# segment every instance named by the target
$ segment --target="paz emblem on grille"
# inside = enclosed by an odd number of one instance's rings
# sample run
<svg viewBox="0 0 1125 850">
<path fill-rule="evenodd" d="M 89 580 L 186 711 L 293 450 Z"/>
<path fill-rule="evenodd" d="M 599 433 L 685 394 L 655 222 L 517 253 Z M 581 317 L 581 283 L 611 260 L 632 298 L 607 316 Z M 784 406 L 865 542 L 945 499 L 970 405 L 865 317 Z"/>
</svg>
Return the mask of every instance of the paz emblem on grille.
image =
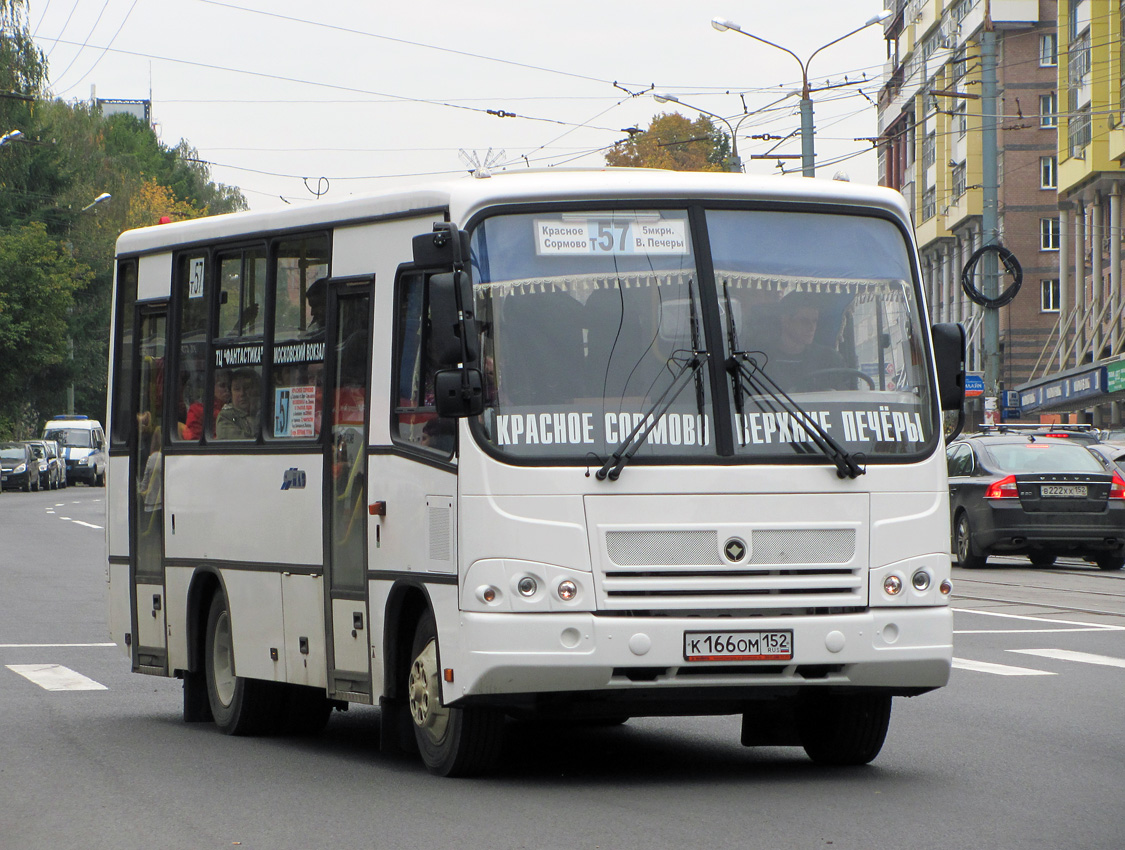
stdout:
<svg viewBox="0 0 1125 850">
<path fill-rule="evenodd" d="M 727 540 L 723 548 L 723 554 L 730 562 L 737 562 L 741 560 L 745 557 L 747 550 L 746 544 L 741 538 L 734 537 Z"/>
</svg>

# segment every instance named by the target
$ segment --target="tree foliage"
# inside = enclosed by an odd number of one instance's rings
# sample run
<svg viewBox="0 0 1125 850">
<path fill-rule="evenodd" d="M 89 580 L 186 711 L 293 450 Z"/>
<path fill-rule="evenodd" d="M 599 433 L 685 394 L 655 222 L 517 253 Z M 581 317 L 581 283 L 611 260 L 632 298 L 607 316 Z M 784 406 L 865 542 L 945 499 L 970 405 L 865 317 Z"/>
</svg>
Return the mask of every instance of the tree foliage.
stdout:
<svg viewBox="0 0 1125 850">
<path fill-rule="evenodd" d="M 213 183 L 208 168 L 185 139 L 171 147 L 161 143 L 149 126 L 127 114 L 103 116 L 95 105 L 51 99 L 46 89 L 48 63 L 28 33 L 25 14 L 26 0 L 0 0 L 0 135 L 19 128 L 24 136 L 0 147 L 0 287 L 0 438 L 29 435 L 45 418 L 64 411 L 68 386 L 75 386 L 75 410 L 99 417 L 106 408 L 106 378 L 115 241 L 124 229 L 158 223 L 163 215 L 177 220 L 244 209 L 246 203 L 238 189 Z M 89 208 L 94 198 L 107 191 L 112 200 Z"/>
<path fill-rule="evenodd" d="M 730 138 L 705 115 L 693 121 L 678 113 L 663 113 L 654 117 L 647 130 L 631 135 L 629 139 L 617 143 L 606 155 L 607 165 L 615 166 L 657 168 L 681 171 L 723 171 L 730 154 Z"/>
</svg>

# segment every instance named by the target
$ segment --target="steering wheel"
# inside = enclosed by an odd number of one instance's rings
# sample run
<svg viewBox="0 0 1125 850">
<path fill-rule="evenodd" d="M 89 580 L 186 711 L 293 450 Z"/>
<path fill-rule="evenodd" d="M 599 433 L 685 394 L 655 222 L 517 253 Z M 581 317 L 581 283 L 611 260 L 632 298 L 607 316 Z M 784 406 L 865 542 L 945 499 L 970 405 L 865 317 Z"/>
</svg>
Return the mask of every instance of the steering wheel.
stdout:
<svg viewBox="0 0 1125 850">
<path fill-rule="evenodd" d="M 808 373 L 804 376 L 807 383 L 813 381 L 816 377 L 830 375 L 853 377 L 857 377 L 863 380 L 867 385 L 869 389 L 875 390 L 875 383 L 872 377 L 860 370 L 849 367 L 831 367 L 829 368 L 819 369 Z"/>
</svg>

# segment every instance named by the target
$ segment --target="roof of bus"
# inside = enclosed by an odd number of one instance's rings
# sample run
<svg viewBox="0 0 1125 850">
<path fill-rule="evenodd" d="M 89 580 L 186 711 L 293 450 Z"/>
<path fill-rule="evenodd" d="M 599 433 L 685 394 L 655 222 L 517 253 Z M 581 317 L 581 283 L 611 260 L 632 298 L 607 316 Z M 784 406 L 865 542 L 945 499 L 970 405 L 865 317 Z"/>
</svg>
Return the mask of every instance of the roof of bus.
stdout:
<svg viewBox="0 0 1125 850">
<path fill-rule="evenodd" d="M 147 253 L 193 243 L 285 230 L 303 229 L 448 209 L 452 219 L 462 226 L 478 211 L 493 205 L 537 202 L 631 200 L 693 198 L 717 200 L 754 200 L 851 205 L 880 208 L 899 216 L 909 227 L 909 215 L 901 194 L 884 188 L 833 180 L 721 173 L 678 172 L 649 169 L 606 168 L 589 170 L 550 169 L 501 172 L 488 179 L 463 178 L 452 180 L 425 182 L 331 202 L 311 202 L 302 206 L 271 211 L 234 213 L 126 231 L 118 238 L 117 255 Z"/>
</svg>

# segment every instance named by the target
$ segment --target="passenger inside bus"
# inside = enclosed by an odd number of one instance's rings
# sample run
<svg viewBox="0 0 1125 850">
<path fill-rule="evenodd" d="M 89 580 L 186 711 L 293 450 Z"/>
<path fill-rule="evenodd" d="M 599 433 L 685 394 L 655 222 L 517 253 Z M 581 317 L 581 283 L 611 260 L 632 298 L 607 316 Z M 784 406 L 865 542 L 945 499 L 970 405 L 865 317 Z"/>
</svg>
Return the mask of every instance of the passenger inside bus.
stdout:
<svg viewBox="0 0 1125 850">
<path fill-rule="evenodd" d="M 260 380 L 257 371 L 251 368 L 237 369 L 231 378 L 231 400 L 219 412 L 215 425 L 215 438 L 221 440 L 253 439 L 257 436 L 259 428 Z"/>
</svg>

